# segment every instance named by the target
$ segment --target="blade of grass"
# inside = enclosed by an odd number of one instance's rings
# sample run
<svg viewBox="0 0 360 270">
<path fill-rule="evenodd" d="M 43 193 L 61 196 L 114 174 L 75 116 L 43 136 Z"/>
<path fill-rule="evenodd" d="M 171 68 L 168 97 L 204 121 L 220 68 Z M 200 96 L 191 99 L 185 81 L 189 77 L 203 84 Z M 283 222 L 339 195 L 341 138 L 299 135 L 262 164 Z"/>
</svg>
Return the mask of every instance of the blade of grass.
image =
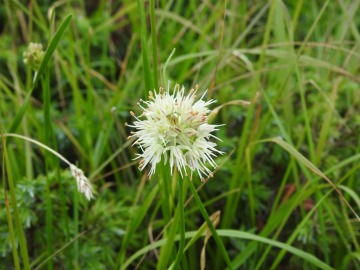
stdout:
<svg viewBox="0 0 360 270">
<path fill-rule="evenodd" d="M 156 185 L 146 197 L 145 201 L 142 204 L 135 215 L 134 215 L 133 219 L 129 221 L 124 239 L 122 241 L 121 247 L 118 258 L 117 264 L 117 268 L 120 269 L 124 269 L 123 264 L 127 247 L 133 235 L 140 224 L 152 203 L 158 191 L 158 185 Z M 144 190 L 141 187 L 140 190 Z"/>
<path fill-rule="evenodd" d="M 141 0 L 137 0 L 138 10 L 140 18 L 140 32 L 141 46 L 142 50 L 141 50 L 143 66 L 144 75 L 145 83 L 145 90 L 144 94 L 145 98 L 148 94 L 148 91 L 152 91 L 154 88 L 154 84 L 152 80 L 151 74 L 151 70 L 149 61 L 148 50 L 147 38 L 146 19 L 144 7 L 144 2 Z"/>
<path fill-rule="evenodd" d="M 49 44 L 45 53 L 44 58 L 36 75 L 34 81 L 30 90 L 26 96 L 24 100 L 23 104 L 18 112 L 15 117 L 13 121 L 9 130 L 9 133 L 12 133 L 16 131 L 23 117 L 31 97 L 33 91 L 39 79 L 44 73 L 56 48 L 61 39 L 71 20 L 72 14 L 68 14 L 63 21 L 54 35 Z"/>
<path fill-rule="evenodd" d="M 259 141 L 262 142 L 271 142 L 276 143 L 282 147 L 282 148 L 288 152 L 294 157 L 295 157 L 298 162 L 302 164 L 306 167 L 311 171 L 319 176 L 328 182 L 329 185 L 337 192 L 339 196 L 344 202 L 348 207 L 357 219 L 359 221 L 360 221 L 360 217 L 358 215 L 348 202 L 344 197 L 341 192 L 329 178 L 312 163 L 289 144 L 287 143 L 279 137 L 274 137 L 276 138 L 272 138 Z"/>
<path fill-rule="evenodd" d="M 15 192 L 15 187 L 11 171 L 11 166 L 7 153 L 6 148 L 4 148 L 3 152 L 6 166 L 7 176 L 9 186 L 11 202 L 15 223 L 16 232 L 18 236 L 21 256 L 22 258 L 23 265 L 23 269 L 28 270 L 30 270 L 30 263 L 29 259 L 26 239 L 22 224 L 18 207 Z"/>
<path fill-rule="evenodd" d="M 42 269 L 47 262 L 52 259 L 57 255 L 64 251 L 67 248 L 77 240 L 81 237 L 86 235 L 91 229 L 89 229 L 82 232 L 72 239 L 67 243 L 51 255 L 48 257 L 42 262 L 34 268 L 33 269 L 33 270 L 37 270 Z"/>
<path fill-rule="evenodd" d="M 334 270 L 333 268 L 319 259 L 313 255 L 309 253 L 297 248 L 284 243 L 263 237 L 250 233 L 242 231 L 236 230 L 227 230 L 221 229 L 217 231 L 218 235 L 223 237 L 243 239 L 255 241 L 263 243 L 286 250 L 288 252 L 298 257 L 303 259 L 308 262 L 320 269 L 330 270 Z M 167 239 L 165 238 L 158 241 L 154 242 L 149 245 L 144 247 L 136 252 L 122 265 L 122 269 L 127 269 L 130 264 L 137 258 L 146 253 L 152 250 L 162 246 L 166 243 Z M 192 238 L 197 236 L 200 231 L 192 231 L 185 234 L 185 238 Z M 175 237 L 175 241 L 179 241 L 180 237 L 179 235 Z M 205 232 L 202 233 L 205 235 Z"/>
<path fill-rule="evenodd" d="M 152 46 L 153 66 L 154 89 L 158 89 L 159 85 L 158 78 L 158 62 L 157 51 L 158 49 L 157 40 L 156 24 L 155 19 L 155 2 L 154 0 L 150 0 L 150 12 L 151 30 Z"/>
<path fill-rule="evenodd" d="M 6 214 L 8 225 L 9 231 L 12 250 L 14 262 L 14 265 L 16 270 L 20 270 L 20 262 L 18 252 L 16 246 L 16 241 L 13 222 L 11 215 L 10 205 L 8 199 L 6 189 L 6 185 L 5 178 L 6 180 L 5 171 L 5 161 L 6 141 L 5 143 L 6 138 L 2 139 L 3 146 L 4 152 L 3 150 L 2 161 L 2 174 L 4 193 L 4 197 L 6 210 Z"/>
<path fill-rule="evenodd" d="M 47 184 L 45 192 L 46 204 L 46 226 L 45 224 L 47 250 L 48 254 L 53 254 L 53 222 L 52 217 L 53 215 L 52 210 L 51 187 L 51 181 L 49 177 L 49 173 L 51 172 L 51 160 L 53 156 L 48 152 L 46 150 L 45 155 L 45 170 L 47 177 Z M 44 130 L 44 144 L 51 146 L 52 144 L 50 143 L 52 135 L 51 115 L 50 114 L 50 76 L 48 71 L 41 78 L 41 83 L 43 94 L 43 98 L 44 106 L 43 104 Z M 49 260 L 47 266 L 48 270 L 54 269 L 54 262 L 51 260 Z"/>
<path fill-rule="evenodd" d="M 218 247 L 223 258 L 230 269 L 233 269 L 231 262 L 223 243 L 218 234 L 214 226 L 209 217 L 205 208 L 202 203 L 198 194 L 194 186 L 192 181 L 188 181 L 190 182 L 190 189 L 198 206 L 201 213 L 207 224 Z"/>
<path fill-rule="evenodd" d="M 179 215 L 180 221 L 179 220 L 180 234 L 180 242 L 177 255 L 174 263 L 172 268 L 170 269 L 178 269 L 178 265 L 180 264 L 184 251 L 185 243 L 185 229 L 184 208 L 184 203 L 183 186 L 183 181 L 184 181 L 182 177 L 178 177 L 178 182 L 177 180 L 178 186 L 178 197 L 179 195 L 178 202 Z M 175 171 L 174 174 L 176 173 Z"/>
<path fill-rule="evenodd" d="M 171 53 L 168 57 L 163 67 L 162 73 L 163 75 L 162 80 L 165 85 L 166 85 L 167 81 L 166 71 L 170 61 L 176 50 L 175 48 L 174 48 Z"/>
<path fill-rule="evenodd" d="M 244 239 L 255 241 L 263 243 L 277 247 L 297 256 L 301 258 L 315 266 L 321 269 L 329 270 L 333 270 L 333 268 L 319 259 L 313 255 L 300 249 L 294 247 L 284 243 L 260 236 L 251 233 L 235 230 L 218 230 L 219 235 L 224 237 Z"/>
<path fill-rule="evenodd" d="M 311 210 L 307 214 L 298 225 L 295 230 L 294 229 L 291 235 L 288 239 L 286 243 L 286 244 L 291 245 L 291 244 L 295 239 L 298 234 L 299 234 L 300 230 L 304 227 L 306 223 L 315 212 L 318 208 L 323 202 L 331 193 L 332 192 L 329 192 L 323 196 Z M 287 250 L 286 249 L 282 249 L 280 253 L 279 253 L 271 266 L 270 270 L 277 269 L 278 265 L 281 261 Z"/>
</svg>

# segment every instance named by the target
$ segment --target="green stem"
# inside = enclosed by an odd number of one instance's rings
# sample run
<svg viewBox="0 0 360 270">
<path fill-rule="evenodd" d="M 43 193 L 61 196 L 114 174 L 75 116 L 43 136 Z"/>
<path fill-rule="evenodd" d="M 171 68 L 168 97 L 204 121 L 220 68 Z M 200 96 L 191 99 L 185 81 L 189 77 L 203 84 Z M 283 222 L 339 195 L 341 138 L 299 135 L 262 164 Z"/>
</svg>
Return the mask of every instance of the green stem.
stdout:
<svg viewBox="0 0 360 270">
<path fill-rule="evenodd" d="M 74 235 L 78 235 L 79 233 L 79 196 L 78 192 L 75 191 L 73 195 L 74 201 L 73 217 L 74 225 Z M 74 240 L 73 249 L 73 256 L 72 258 L 74 263 L 77 264 L 79 263 L 79 239 L 75 239 L 77 240 Z"/>
<path fill-rule="evenodd" d="M 14 219 L 15 223 L 16 232 L 18 236 L 19 243 L 21 256 L 22 256 L 23 265 L 23 269 L 28 270 L 30 270 L 30 265 L 27 246 L 27 243 L 24 231 L 22 225 L 21 221 L 15 193 L 15 186 L 11 172 L 11 167 L 9 159 L 6 151 L 4 147 L 4 156 L 6 167 L 8 177 L 8 181 L 10 194 L 11 204 L 13 208 Z M 16 256 L 16 254 L 13 255 Z M 9 216 L 8 219 L 9 221 Z"/>
<path fill-rule="evenodd" d="M 157 35 L 156 31 L 155 12 L 155 0 L 150 0 L 150 12 L 151 30 L 152 46 L 153 66 L 154 89 L 158 89 L 159 86 L 158 81 L 158 75 L 157 54 Z"/>
<path fill-rule="evenodd" d="M 185 245 L 185 227 L 184 210 L 184 206 L 183 187 L 183 178 L 179 177 L 178 183 L 179 183 L 178 189 L 179 191 L 178 206 L 180 217 L 180 242 L 178 252 L 173 266 L 172 269 L 178 269 L 178 267 L 177 267 L 180 263 L 182 258 Z"/>
<path fill-rule="evenodd" d="M 5 200 L 6 212 L 8 224 L 9 231 L 11 243 L 12 250 L 14 262 L 14 265 L 16 270 L 20 270 L 20 262 L 18 252 L 16 248 L 16 240 L 13 223 L 12 220 L 10 207 L 6 192 L 4 189 L 5 196 Z"/>
<path fill-rule="evenodd" d="M 14 265 L 16 270 L 20 270 L 20 263 L 19 256 L 16 245 L 16 240 L 14 227 L 13 222 L 11 215 L 10 203 L 9 202 L 7 195 L 6 187 L 6 183 L 5 178 L 6 180 L 5 166 L 6 150 L 7 152 L 6 145 L 6 140 L 2 139 L 3 148 L 2 163 L 2 177 L 4 192 L 4 198 L 6 213 L 9 231 L 12 250 L 14 262 Z"/>
<path fill-rule="evenodd" d="M 229 269 L 233 269 L 230 259 L 227 253 L 223 243 L 218 234 L 213 224 L 210 219 L 209 215 L 208 215 L 206 210 L 200 199 L 200 198 L 194 186 L 192 181 L 188 181 L 190 182 L 190 188 L 196 202 L 199 208 L 199 209 L 203 216 L 208 226 L 211 231 L 213 237 L 218 246 L 223 257 Z"/>
<path fill-rule="evenodd" d="M 142 49 L 141 51 L 143 63 L 143 67 L 145 83 L 145 96 L 149 95 L 148 94 L 148 91 L 154 89 L 151 74 L 149 60 L 148 48 L 147 39 L 147 35 L 146 20 L 144 6 L 144 1 L 140 0 L 137 0 L 138 10 L 140 18 L 140 31 L 141 45 Z"/>
<path fill-rule="evenodd" d="M 47 182 L 45 198 L 46 196 L 46 235 L 47 251 L 49 255 L 54 254 L 53 247 L 53 224 L 52 201 L 50 192 L 51 190 L 51 180 L 49 176 L 50 169 L 52 161 L 50 156 L 48 152 L 45 152 L 45 169 L 47 177 Z M 51 119 L 50 107 L 51 103 L 50 90 L 50 76 L 47 70 L 41 78 L 41 84 L 43 93 L 44 121 L 44 140 L 47 145 L 51 145 L 52 130 Z M 54 260 L 49 260 L 46 268 L 50 270 L 54 269 Z"/>
</svg>

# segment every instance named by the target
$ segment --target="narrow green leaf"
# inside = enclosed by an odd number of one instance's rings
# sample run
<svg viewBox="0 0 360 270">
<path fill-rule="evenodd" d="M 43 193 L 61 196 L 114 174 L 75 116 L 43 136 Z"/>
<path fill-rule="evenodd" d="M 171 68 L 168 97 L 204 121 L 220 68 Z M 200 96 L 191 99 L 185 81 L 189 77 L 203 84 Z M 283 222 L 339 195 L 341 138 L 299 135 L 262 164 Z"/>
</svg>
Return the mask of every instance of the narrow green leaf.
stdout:
<svg viewBox="0 0 360 270">
<path fill-rule="evenodd" d="M 7 178 L 9 186 L 10 198 L 14 217 L 16 232 L 18 237 L 21 257 L 22 257 L 23 269 L 30 270 L 30 262 L 28 252 L 27 243 L 25 235 L 22 224 L 15 191 L 15 185 L 13 177 L 11 171 L 11 167 L 8 155 L 6 149 L 4 151 L 4 157 L 7 174 Z M 14 254 L 15 257 L 18 254 Z"/>
<path fill-rule="evenodd" d="M 30 100 L 30 98 L 35 87 L 39 79 L 44 73 L 56 48 L 71 20 L 72 14 L 69 14 L 64 20 L 61 24 L 60 26 L 51 40 L 45 54 L 44 58 L 36 75 L 33 83 L 32 87 L 26 96 L 22 105 L 20 109 L 16 115 L 12 124 L 9 130 L 9 133 L 14 133 L 18 127 L 23 117 Z"/>
<path fill-rule="evenodd" d="M 251 240 L 264 243 L 285 250 L 290 253 L 296 256 L 305 260 L 320 269 L 333 270 L 333 268 L 319 259 L 313 255 L 287 244 L 274 240 L 263 237 L 250 233 L 241 231 L 233 230 L 216 230 L 218 235 L 224 237 L 244 239 Z M 161 239 L 161 240 L 154 242 L 149 245 L 144 247 L 136 252 L 122 265 L 121 269 L 125 269 L 135 260 L 142 255 L 152 250 L 162 246 L 167 242 L 166 238 Z M 198 231 L 194 231 L 185 233 L 185 239 L 195 237 L 198 233 Z M 174 241 L 179 241 L 181 235 L 177 235 Z"/>
<path fill-rule="evenodd" d="M 294 247 L 281 242 L 253 234 L 246 232 L 234 230 L 219 230 L 217 231 L 220 236 L 223 236 L 231 238 L 237 238 L 251 240 L 260 242 L 265 243 L 284 250 L 297 256 L 305 260 L 321 269 L 331 270 L 333 268 L 322 261 L 313 255 Z"/>
<path fill-rule="evenodd" d="M 149 57 L 147 39 L 146 19 L 143 1 L 139 0 L 137 0 L 139 14 L 141 23 L 140 28 L 141 47 L 142 49 L 141 51 L 142 55 L 143 67 L 145 83 L 145 96 L 147 96 L 148 91 L 153 90 L 154 88 L 153 81 L 152 81 L 150 65 L 149 61 Z"/>
<path fill-rule="evenodd" d="M 148 211 L 150 206 L 154 199 L 158 191 L 158 186 L 155 186 L 150 193 L 150 194 L 147 195 L 146 199 L 139 208 L 136 214 L 133 219 L 129 221 L 126 233 L 124 239 L 123 238 L 121 249 L 118 258 L 118 266 L 120 266 L 120 269 L 124 269 L 123 266 L 123 262 L 125 255 L 126 250 L 129 243 L 132 238 L 133 235 Z"/>
<path fill-rule="evenodd" d="M 69 24 L 72 17 L 72 14 L 68 14 L 57 30 L 50 42 L 45 53 L 44 58 L 40 66 L 39 71 L 38 71 L 33 84 L 33 88 L 35 86 L 39 78 L 39 77 L 43 75 L 51 59 L 56 48 Z"/>
<path fill-rule="evenodd" d="M 169 56 L 166 61 L 163 67 L 163 82 L 166 86 L 167 81 L 166 70 L 169 63 L 176 50 L 175 48 L 174 48 Z"/>
<path fill-rule="evenodd" d="M 261 140 L 261 142 L 272 142 L 276 143 L 295 157 L 298 161 L 299 162 L 305 166 L 310 170 L 327 181 L 332 188 L 337 192 L 339 196 L 345 203 L 357 219 L 359 221 L 360 221 L 360 217 L 358 215 L 348 202 L 344 197 L 341 192 L 330 179 L 311 162 L 300 153 L 293 147 L 289 144 L 279 137 L 274 137 L 276 138 L 264 139 L 266 140 Z"/>
<path fill-rule="evenodd" d="M 158 89 L 159 85 L 158 80 L 158 68 L 157 49 L 158 49 L 157 44 L 157 34 L 156 30 L 155 13 L 155 2 L 154 0 L 150 0 L 150 10 L 151 30 L 152 46 L 153 66 L 154 89 Z"/>
</svg>

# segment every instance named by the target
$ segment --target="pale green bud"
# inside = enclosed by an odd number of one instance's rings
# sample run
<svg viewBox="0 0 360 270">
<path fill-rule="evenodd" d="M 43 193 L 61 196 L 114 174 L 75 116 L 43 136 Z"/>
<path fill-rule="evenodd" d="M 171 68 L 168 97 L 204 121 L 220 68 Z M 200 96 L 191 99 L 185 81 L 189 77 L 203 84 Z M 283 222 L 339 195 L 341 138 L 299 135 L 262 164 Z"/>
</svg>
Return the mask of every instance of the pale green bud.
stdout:
<svg viewBox="0 0 360 270">
<path fill-rule="evenodd" d="M 36 43 L 30 43 L 26 51 L 23 53 L 24 63 L 34 70 L 34 71 L 38 71 L 43 60 L 45 53 L 43 50 L 43 48 L 42 44 Z"/>
</svg>

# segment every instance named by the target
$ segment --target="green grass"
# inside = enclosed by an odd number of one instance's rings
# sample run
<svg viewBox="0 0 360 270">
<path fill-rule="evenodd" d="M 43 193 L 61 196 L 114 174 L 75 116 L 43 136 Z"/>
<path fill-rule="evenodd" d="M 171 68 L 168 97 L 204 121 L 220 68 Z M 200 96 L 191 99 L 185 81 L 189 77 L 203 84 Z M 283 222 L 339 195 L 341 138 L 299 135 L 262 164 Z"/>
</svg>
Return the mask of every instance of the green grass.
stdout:
<svg viewBox="0 0 360 270">
<path fill-rule="evenodd" d="M 45 1 L 31 1 L 27 4 L 17 0 L 6 0 L 0 7 L 0 134 L 16 133 L 46 144 L 85 172 L 96 191 L 95 199 L 89 202 L 78 191 L 67 165 L 49 152 L 29 141 L 1 136 L 0 249 L 0 269 L 200 269 L 203 258 L 207 269 L 360 269 L 360 81 L 360 33 L 359 0 L 319 1 L 152 1 L 89 1 L 55 2 L 51 7 Z M 149 89 L 167 86 L 168 82 L 184 85 L 188 90 L 198 84 L 200 96 L 208 89 L 205 99 L 217 99 L 210 117 L 213 124 L 224 124 L 215 135 L 222 139 L 217 148 L 226 153 L 216 159 L 218 166 L 213 177 L 202 183 L 198 177 L 179 179 L 179 175 L 170 176 L 167 166 L 159 165 L 154 176 L 149 180 L 133 159 L 138 150 L 127 138 L 131 130 L 123 124 L 133 122 L 129 110 L 140 113 L 137 101 L 148 98 Z M 42 43 L 47 52 L 36 77 L 30 68 L 24 65 L 22 55 L 30 42 Z"/>
</svg>

